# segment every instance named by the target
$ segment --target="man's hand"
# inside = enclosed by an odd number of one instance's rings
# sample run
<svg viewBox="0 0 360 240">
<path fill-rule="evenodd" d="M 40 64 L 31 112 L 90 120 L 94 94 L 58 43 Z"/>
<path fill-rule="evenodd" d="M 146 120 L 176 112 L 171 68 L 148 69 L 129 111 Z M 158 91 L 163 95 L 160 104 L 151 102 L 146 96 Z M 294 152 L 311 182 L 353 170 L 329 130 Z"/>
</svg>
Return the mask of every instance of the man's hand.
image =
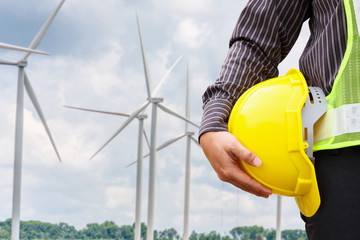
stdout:
<svg viewBox="0 0 360 240">
<path fill-rule="evenodd" d="M 243 146 L 231 133 L 223 131 L 224 132 L 208 132 L 203 134 L 200 138 L 200 143 L 203 150 L 210 163 L 220 179 L 221 180 L 230 183 L 243 190 L 261 197 L 268 198 L 272 193 L 271 189 L 264 186 L 252 178 L 245 172 L 241 168 L 239 162 L 242 161 L 255 167 L 259 167 L 262 163 L 260 159 L 252 152 Z"/>
</svg>

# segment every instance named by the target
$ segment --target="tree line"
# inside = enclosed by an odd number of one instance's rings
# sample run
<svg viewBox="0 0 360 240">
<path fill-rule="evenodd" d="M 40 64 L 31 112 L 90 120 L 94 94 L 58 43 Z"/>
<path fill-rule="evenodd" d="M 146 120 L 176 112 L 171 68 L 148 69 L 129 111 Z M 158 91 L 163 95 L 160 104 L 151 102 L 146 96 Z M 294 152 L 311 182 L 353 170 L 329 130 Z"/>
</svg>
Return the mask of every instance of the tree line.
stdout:
<svg viewBox="0 0 360 240">
<path fill-rule="evenodd" d="M 43 240 L 62 239 L 70 239 L 74 240 L 87 239 L 101 239 L 134 240 L 134 225 L 128 225 L 118 226 L 112 221 L 106 221 L 102 224 L 94 223 L 87 224 L 85 228 L 78 230 L 74 227 L 66 223 L 61 223 L 55 224 L 37 221 L 21 221 L 20 228 L 20 239 L 32 240 L 45 239 Z M 275 240 L 276 233 L 274 229 L 266 229 L 260 226 L 242 226 L 240 227 L 236 227 L 229 231 L 229 233 L 222 235 L 216 231 L 212 231 L 208 233 L 196 233 L 194 230 L 189 237 L 189 240 Z M 181 240 L 182 238 L 175 228 L 171 228 L 160 231 L 154 229 L 154 240 Z M 282 230 L 282 240 L 307 240 L 305 231 L 301 230 Z M 6 221 L 0 222 L 0 239 L 11 239 L 11 219 L 7 219 Z M 141 238 L 146 240 L 146 226 L 143 222 L 141 225 Z"/>
</svg>

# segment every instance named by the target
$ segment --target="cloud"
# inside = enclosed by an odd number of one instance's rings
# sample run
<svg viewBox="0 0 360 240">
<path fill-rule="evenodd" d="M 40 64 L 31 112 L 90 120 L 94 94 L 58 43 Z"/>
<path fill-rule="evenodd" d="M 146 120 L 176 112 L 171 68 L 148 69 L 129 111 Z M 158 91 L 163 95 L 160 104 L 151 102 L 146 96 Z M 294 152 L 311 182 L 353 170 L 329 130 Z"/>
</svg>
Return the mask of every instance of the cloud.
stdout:
<svg viewBox="0 0 360 240">
<path fill-rule="evenodd" d="M 175 43 L 185 44 L 188 48 L 197 48 L 202 45 L 211 32 L 205 24 L 198 26 L 193 20 L 188 18 L 184 20 L 179 23 L 173 37 Z"/>
<path fill-rule="evenodd" d="M 115 209 L 119 207 L 127 209 L 131 209 L 135 200 L 135 193 L 134 189 L 121 187 L 111 186 L 112 187 L 107 187 L 105 191 L 106 201 L 106 207 L 111 210 Z"/>
<path fill-rule="evenodd" d="M 155 0 L 154 3 L 155 4 L 162 7 L 163 8 L 182 15 L 190 14 L 193 15 L 201 15 L 209 13 L 213 8 L 215 5 L 216 7 L 216 1 L 208 0 L 199 0 L 195 1 L 189 0 L 184 0 L 180 2 L 175 0 Z"/>
</svg>

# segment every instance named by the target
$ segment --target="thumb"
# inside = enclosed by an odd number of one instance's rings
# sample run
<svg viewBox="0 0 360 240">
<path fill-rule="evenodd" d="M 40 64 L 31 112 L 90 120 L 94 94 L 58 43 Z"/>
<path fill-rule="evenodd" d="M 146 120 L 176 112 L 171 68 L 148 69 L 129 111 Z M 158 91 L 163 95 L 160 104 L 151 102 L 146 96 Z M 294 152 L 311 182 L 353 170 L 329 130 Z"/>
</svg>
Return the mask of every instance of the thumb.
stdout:
<svg viewBox="0 0 360 240">
<path fill-rule="evenodd" d="M 233 155 L 238 161 L 242 161 L 252 166 L 257 167 L 261 166 L 262 162 L 258 156 L 254 153 L 245 147 L 236 139 L 236 144 L 234 144 L 234 146 L 231 150 L 231 151 Z"/>
</svg>

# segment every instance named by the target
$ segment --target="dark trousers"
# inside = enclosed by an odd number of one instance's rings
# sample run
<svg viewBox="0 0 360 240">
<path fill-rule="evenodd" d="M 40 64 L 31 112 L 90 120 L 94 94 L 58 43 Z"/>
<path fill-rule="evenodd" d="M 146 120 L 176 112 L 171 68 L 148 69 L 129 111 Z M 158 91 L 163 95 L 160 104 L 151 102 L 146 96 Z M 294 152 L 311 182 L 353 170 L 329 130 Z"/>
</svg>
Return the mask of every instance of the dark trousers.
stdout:
<svg viewBox="0 0 360 240">
<path fill-rule="evenodd" d="M 320 151 L 315 153 L 315 167 L 321 200 L 320 208 L 314 216 L 308 218 L 304 216 L 301 216 L 305 222 L 306 230 L 309 240 L 351 240 L 360 239 L 360 146 L 356 146 L 337 150 Z"/>
</svg>

